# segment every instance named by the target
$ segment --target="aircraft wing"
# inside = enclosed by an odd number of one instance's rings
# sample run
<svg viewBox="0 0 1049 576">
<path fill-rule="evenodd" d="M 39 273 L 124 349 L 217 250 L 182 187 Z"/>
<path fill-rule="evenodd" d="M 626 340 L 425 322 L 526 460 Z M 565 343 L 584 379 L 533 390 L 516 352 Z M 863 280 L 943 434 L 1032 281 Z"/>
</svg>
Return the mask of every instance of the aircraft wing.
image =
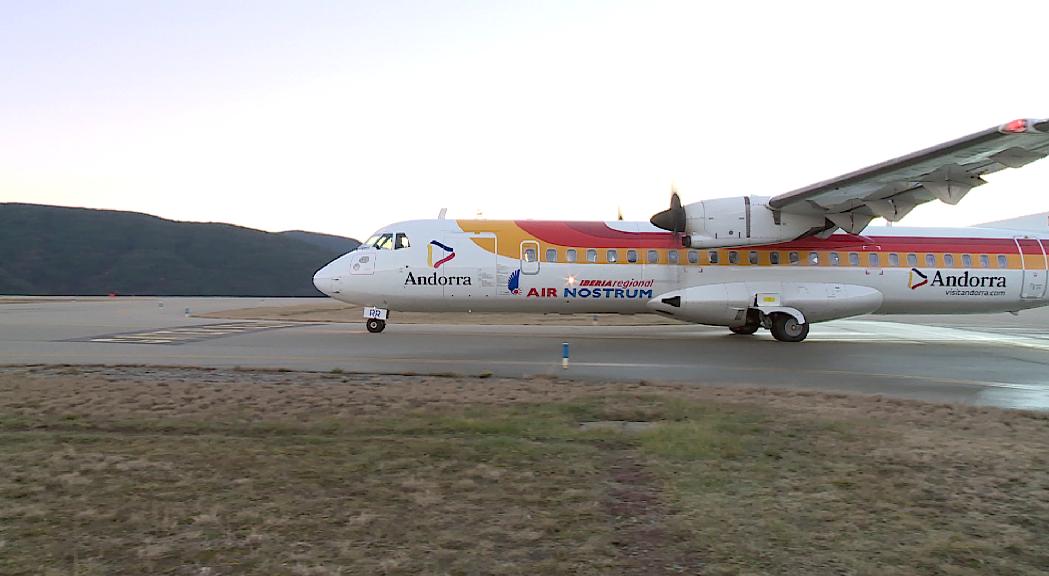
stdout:
<svg viewBox="0 0 1049 576">
<path fill-rule="evenodd" d="M 937 199 L 949 204 L 957 204 L 971 188 L 987 183 L 980 177 L 1007 168 L 1017 168 L 1049 155 L 1049 119 L 1020 119 L 901 157 L 773 197 L 768 204 L 772 208 L 781 212 L 814 215 L 824 214 L 829 222 L 827 234 L 837 226 L 850 233 L 860 233 L 874 217 L 882 217 L 890 221 L 897 221 L 919 204 Z"/>
</svg>

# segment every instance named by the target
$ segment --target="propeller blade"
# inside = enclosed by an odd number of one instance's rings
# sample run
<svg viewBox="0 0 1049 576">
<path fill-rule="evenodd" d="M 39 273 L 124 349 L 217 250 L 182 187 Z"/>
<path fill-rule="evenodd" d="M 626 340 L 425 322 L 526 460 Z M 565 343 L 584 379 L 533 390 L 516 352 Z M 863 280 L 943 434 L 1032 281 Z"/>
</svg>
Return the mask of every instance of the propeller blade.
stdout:
<svg viewBox="0 0 1049 576">
<path fill-rule="evenodd" d="M 651 218 L 650 222 L 657 227 L 680 234 L 685 231 L 686 215 L 681 203 L 679 196 L 676 191 L 672 193 L 670 207 L 669 209 L 658 213 Z"/>
</svg>

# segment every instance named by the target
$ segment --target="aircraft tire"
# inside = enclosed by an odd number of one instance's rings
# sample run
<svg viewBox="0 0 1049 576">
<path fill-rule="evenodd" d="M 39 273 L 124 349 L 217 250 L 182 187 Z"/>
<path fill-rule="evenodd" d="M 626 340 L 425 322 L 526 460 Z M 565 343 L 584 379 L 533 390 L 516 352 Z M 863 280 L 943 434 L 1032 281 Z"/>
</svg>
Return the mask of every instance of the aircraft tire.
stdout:
<svg viewBox="0 0 1049 576">
<path fill-rule="evenodd" d="M 374 319 L 367 319 L 366 326 L 367 330 L 371 333 L 379 333 L 383 331 L 386 326 L 386 322 L 382 320 Z"/>
<path fill-rule="evenodd" d="M 792 315 L 780 313 L 773 316 L 772 321 L 771 332 L 775 339 L 785 342 L 801 342 L 806 338 L 809 332 L 809 323 L 799 323 Z"/>
<path fill-rule="evenodd" d="M 741 326 L 730 326 L 729 329 L 733 334 L 742 335 L 751 335 L 755 333 L 761 325 L 757 324 L 746 324 Z"/>
</svg>

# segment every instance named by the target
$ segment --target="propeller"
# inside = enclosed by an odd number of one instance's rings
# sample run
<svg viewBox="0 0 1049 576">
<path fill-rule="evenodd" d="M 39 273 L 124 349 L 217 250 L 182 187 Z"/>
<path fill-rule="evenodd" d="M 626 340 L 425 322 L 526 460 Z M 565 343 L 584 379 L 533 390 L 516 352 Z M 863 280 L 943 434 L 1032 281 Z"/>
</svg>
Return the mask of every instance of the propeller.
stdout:
<svg viewBox="0 0 1049 576">
<path fill-rule="evenodd" d="M 649 220 L 653 225 L 666 230 L 679 234 L 684 233 L 686 222 L 686 214 L 681 204 L 680 198 L 675 188 L 673 186 L 670 205 L 669 209 L 656 214 Z"/>
</svg>

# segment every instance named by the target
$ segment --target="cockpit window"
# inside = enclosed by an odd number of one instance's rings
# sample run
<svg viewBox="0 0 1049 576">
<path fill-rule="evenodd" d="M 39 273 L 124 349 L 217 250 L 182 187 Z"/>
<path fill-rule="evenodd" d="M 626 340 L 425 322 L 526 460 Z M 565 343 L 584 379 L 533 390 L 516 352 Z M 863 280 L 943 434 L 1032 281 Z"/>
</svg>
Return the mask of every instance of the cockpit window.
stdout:
<svg viewBox="0 0 1049 576">
<path fill-rule="evenodd" d="M 397 233 L 396 238 L 395 249 L 401 249 L 410 247 L 410 242 L 405 233 Z"/>
<path fill-rule="evenodd" d="M 386 233 L 388 234 L 383 234 L 376 239 L 372 245 L 378 249 L 394 249 L 394 236 L 390 233 Z"/>
</svg>

